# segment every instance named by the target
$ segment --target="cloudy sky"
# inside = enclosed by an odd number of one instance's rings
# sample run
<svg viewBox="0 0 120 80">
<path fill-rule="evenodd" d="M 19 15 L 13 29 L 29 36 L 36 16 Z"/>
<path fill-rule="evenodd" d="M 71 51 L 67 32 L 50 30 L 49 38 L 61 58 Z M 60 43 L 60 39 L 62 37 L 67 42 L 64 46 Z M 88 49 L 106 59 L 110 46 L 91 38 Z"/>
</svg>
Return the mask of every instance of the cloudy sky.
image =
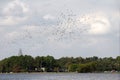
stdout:
<svg viewBox="0 0 120 80">
<path fill-rule="evenodd" d="M 84 57 L 96 56 L 101 57 L 115 57 L 119 55 L 120 55 L 120 52 L 119 47 L 120 49 L 119 43 L 120 33 L 119 35 L 120 27 L 120 5 L 120 1 L 118 0 L 0 0 L 0 59 L 11 56 L 16 55 L 18 55 L 19 49 L 22 49 L 23 54 L 25 54 L 33 56 L 43 56 L 50 55 L 56 57 L 54 58 L 59 58 L 64 56 L 75 57 L 81 56 Z"/>
</svg>

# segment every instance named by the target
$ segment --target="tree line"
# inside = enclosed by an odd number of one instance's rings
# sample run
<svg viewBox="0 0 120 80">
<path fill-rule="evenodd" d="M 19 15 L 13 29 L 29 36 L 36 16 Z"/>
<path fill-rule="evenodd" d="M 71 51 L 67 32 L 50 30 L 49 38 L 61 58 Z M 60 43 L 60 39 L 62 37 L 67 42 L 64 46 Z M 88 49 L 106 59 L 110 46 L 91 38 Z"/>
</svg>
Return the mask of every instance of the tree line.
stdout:
<svg viewBox="0 0 120 80">
<path fill-rule="evenodd" d="M 120 56 L 118 56 L 115 58 L 110 57 L 98 58 L 97 56 L 82 58 L 84 57 L 75 57 L 77 58 L 71 57 L 64 57 L 57 59 L 56 59 L 52 56 L 41 56 L 33 57 L 29 55 L 22 55 L 18 56 L 12 56 L 4 59 L 0 61 L 0 73 L 5 73 L 14 72 L 18 73 L 16 72 L 45 72 L 43 71 L 48 72 L 75 72 L 82 73 L 93 72 L 97 72 L 112 71 L 112 70 L 116 71 L 120 71 Z"/>
</svg>

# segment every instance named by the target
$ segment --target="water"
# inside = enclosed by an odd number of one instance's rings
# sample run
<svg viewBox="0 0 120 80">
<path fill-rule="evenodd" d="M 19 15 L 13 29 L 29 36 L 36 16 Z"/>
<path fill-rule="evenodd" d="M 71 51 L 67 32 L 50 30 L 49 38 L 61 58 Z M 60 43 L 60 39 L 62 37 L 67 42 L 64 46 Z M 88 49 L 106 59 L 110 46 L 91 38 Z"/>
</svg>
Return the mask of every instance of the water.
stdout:
<svg viewBox="0 0 120 80">
<path fill-rule="evenodd" d="M 17 74 L 0 74 L 0 80 L 120 80 L 120 74 L 114 73 L 21 73 Z"/>
</svg>

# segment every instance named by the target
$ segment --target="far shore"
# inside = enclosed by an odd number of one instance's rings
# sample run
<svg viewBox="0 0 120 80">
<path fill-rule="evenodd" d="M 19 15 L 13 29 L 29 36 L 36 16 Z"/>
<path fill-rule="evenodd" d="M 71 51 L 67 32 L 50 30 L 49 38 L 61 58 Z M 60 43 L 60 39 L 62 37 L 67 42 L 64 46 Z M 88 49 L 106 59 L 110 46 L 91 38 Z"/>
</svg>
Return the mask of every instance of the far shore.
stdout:
<svg viewBox="0 0 120 80">
<path fill-rule="evenodd" d="M 102 73 L 108 74 L 106 73 L 110 74 L 108 73 L 120 73 L 120 72 L 113 72 L 109 71 L 107 72 L 94 72 L 84 73 L 72 72 L 12 72 L 6 73 L 8 72 L 4 73 L 0 73 L 1 74 L 42 74 L 51 73 L 49 74 L 53 73 L 57 73 L 55 74 L 60 73 L 68 73 L 73 74 L 71 73 L 75 74 L 77 73 L 80 74 L 92 74 L 96 73 L 94 74 L 99 73 L 97 74 Z"/>
</svg>

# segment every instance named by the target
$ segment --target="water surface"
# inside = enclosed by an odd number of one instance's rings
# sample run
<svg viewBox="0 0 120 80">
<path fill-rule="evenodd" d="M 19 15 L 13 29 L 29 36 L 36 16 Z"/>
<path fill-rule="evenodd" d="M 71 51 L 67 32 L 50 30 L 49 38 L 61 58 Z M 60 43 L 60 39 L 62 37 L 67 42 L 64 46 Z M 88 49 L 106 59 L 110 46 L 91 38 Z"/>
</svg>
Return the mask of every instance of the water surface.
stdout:
<svg viewBox="0 0 120 80">
<path fill-rule="evenodd" d="M 114 73 L 15 73 L 17 74 L 14 73 L 12 74 L 0 74 L 0 80 L 120 80 L 120 74 Z"/>
</svg>

